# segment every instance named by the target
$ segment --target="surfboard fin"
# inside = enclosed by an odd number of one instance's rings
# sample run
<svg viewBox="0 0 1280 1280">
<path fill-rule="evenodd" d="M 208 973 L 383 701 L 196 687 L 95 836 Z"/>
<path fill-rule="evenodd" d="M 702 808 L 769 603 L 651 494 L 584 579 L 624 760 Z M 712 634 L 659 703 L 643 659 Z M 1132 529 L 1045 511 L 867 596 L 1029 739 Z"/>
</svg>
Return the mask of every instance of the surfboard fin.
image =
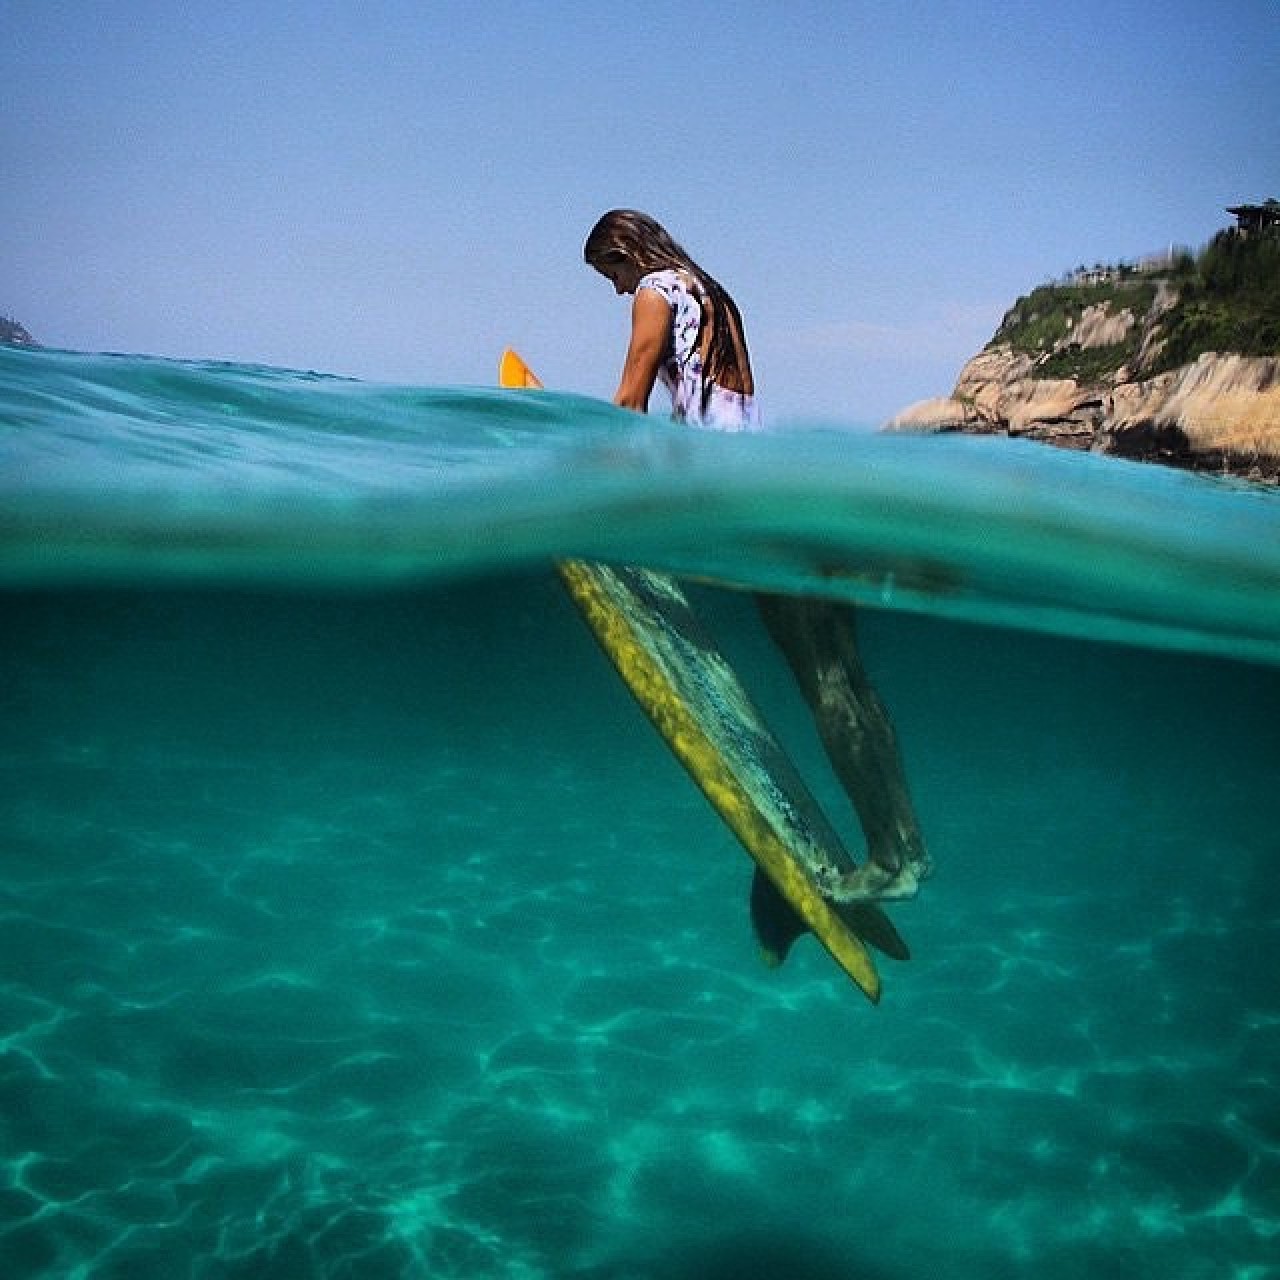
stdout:
<svg viewBox="0 0 1280 1280">
<path fill-rule="evenodd" d="M 765 962 L 770 967 L 777 967 L 783 963 L 794 941 L 808 928 L 760 868 L 756 868 L 752 879 L 749 905 L 751 922 Z"/>
<path fill-rule="evenodd" d="M 809 929 L 766 875 L 757 867 L 753 876 L 750 894 L 750 917 L 765 963 L 771 967 L 780 966 L 785 960 L 793 943 Z M 893 959 L 906 960 L 910 958 L 909 948 L 887 915 L 873 904 L 865 903 L 832 904 L 833 908 L 859 938 Z"/>
</svg>

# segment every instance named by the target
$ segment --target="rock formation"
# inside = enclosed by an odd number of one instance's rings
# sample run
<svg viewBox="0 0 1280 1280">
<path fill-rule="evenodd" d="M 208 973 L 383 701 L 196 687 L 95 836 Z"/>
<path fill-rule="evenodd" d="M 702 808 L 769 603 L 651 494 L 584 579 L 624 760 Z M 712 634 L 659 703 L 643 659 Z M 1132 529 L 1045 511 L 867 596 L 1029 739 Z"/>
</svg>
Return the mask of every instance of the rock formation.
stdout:
<svg viewBox="0 0 1280 1280">
<path fill-rule="evenodd" d="M 989 345 L 965 365 L 950 396 L 912 404 L 886 423 L 886 430 L 1005 434 L 1067 447 L 1280 483 L 1280 349 L 1275 348 L 1273 318 L 1278 301 L 1268 277 L 1241 299 L 1234 293 L 1208 295 L 1189 256 L 1175 267 L 1172 260 L 1154 268 L 1099 268 L 1054 286 L 1044 286 L 1014 304 Z M 1216 327 L 1208 337 L 1243 333 L 1234 350 L 1197 350 L 1187 335 L 1210 314 Z M 1182 344 L 1188 359 L 1171 361 L 1170 347 Z M 1258 354 L 1258 347 L 1273 347 L 1275 354 Z"/>
<path fill-rule="evenodd" d="M 0 315 L 0 344 L 5 344 L 17 346 L 34 346 L 38 345 L 24 326 L 15 320 Z"/>
<path fill-rule="evenodd" d="M 1206 354 L 1171 372 L 1133 381 L 1117 378 L 1083 384 L 1073 379 L 1041 379 L 1033 376 L 1033 358 L 996 344 L 965 364 L 951 397 L 925 400 L 900 411 L 885 427 L 892 431 L 955 431 L 1025 437 L 1061 446 L 1280 483 L 1280 358 Z"/>
</svg>

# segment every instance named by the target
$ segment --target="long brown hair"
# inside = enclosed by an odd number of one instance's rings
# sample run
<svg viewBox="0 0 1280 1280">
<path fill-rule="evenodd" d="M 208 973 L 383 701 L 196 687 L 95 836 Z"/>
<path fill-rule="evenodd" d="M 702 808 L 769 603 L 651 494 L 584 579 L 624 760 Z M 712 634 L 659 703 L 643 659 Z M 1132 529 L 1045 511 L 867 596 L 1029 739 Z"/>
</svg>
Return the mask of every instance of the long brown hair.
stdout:
<svg viewBox="0 0 1280 1280">
<path fill-rule="evenodd" d="M 625 260 L 644 273 L 673 268 L 690 278 L 703 311 L 698 340 L 703 370 L 703 408 L 709 398 L 712 382 L 735 392 L 752 394 L 754 385 L 741 316 L 730 294 L 711 276 L 703 270 L 655 219 L 635 210 L 617 209 L 604 214 L 592 229 L 584 245 L 584 260 L 595 268 Z"/>
</svg>

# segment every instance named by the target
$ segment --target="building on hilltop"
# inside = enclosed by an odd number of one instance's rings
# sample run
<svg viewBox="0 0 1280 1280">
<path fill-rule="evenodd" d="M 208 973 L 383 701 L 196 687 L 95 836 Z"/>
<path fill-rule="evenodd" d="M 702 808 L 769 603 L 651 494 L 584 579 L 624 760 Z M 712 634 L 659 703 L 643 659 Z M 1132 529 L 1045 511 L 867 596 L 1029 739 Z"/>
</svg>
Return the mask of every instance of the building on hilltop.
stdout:
<svg viewBox="0 0 1280 1280">
<path fill-rule="evenodd" d="M 1237 230 L 1243 233 L 1259 232 L 1274 228 L 1280 228 L 1280 202 L 1273 197 L 1259 205 L 1244 205 L 1229 207 L 1225 210 L 1237 218 Z"/>
</svg>

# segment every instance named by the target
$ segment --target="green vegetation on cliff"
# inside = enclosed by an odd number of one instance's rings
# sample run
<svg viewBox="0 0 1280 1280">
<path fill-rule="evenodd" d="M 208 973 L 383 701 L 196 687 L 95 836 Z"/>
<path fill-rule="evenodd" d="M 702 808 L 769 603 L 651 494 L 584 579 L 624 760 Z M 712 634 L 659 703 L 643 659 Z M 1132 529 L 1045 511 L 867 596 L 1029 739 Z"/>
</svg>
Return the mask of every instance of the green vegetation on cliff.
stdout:
<svg viewBox="0 0 1280 1280">
<path fill-rule="evenodd" d="M 1206 351 L 1251 356 L 1280 356 L 1280 230 L 1274 227 L 1265 232 L 1244 234 L 1234 229 L 1222 231 L 1196 255 L 1184 251 L 1157 265 L 1103 267 L 1078 272 L 1066 282 L 1044 285 L 1018 300 L 1005 316 L 989 346 L 1005 345 L 1035 358 L 1032 377 L 1103 381 L 1127 366 L 1133 375 L 1147 377 L 1191 362 Z"/>
<path fill-rule="evenodd" d="M 1230 352 L 1248 356 L 1280 356 L 1280 233 L 1242 235 L 1234 230 L 1219 233 L 1198 257 L 1193 274 L 1180 291 L 1178 303 L 1162 323 L 1164 342 L 1159 354 L 1157 371 L 1188 363 L 1205 351 Z"/>
</svg>

